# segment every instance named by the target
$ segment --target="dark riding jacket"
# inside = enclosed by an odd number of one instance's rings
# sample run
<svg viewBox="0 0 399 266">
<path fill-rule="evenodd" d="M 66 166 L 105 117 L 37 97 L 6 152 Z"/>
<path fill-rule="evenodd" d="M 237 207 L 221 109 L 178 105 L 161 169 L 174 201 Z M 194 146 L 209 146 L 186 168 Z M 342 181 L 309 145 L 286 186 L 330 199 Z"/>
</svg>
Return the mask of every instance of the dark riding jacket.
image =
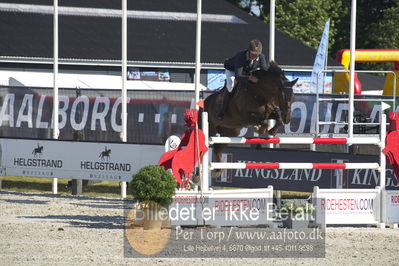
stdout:
<svg viewBox="0 0 399 266">
<path fill-rule="evenodd" d="M 251 67 L 251 61 L 247 54 L 248 50 L 242 50 L 232 57 L 225 60 L 224 64 L 224 68 L 230 71 L 235 72 L 236 79 L 240 82 L 244 81 L 245 83 L 248 79 L 250 73 L 258 69 L 267 70 L 267 65 L 266 60 L 264 54 L 260 54 L 258 60 L 254 60 Z"/>
</svg>

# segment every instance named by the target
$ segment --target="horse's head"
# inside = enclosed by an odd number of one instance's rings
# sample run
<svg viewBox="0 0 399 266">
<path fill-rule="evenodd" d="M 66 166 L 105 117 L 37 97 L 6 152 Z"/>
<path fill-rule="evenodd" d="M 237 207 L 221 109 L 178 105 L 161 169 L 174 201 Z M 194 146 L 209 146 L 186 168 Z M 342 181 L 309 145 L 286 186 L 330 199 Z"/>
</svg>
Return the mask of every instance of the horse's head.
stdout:
<svg viewBox="0 0 399 266">
<path fill-rule="evenodd" d="M 285 124 L 289 123 L 291 119 L 291 106 L 293 94 L 293 87 L 296 83 L 298 80 L 298 78 L 292 81 L 290 81 L 284 77 L 286 79 L 282 82 L 282 86 L 281 88 L 282 92 L 279 96 L 280 98 L 279 102 L 280 102 L 281 113 L 282 115 L 282 119 Z"/>
<path fill-rule="evenodd" d="M 261 90 L 266 100 L 266 105 L 274 106 L 274 110 L 279 113 L 282 120 L 285 124 L 289 123 L 291 118 L 291 105 L 293 93 L 292 87 L 294 86 L 298 79 L 291 81 L 288 80 L 284 74 L 284 72 L 275 62 L 271 61 L 269 67 L 267 71 L 258 70 L 253 73 L 259 80 L 257 85 Z"/>
</svg>

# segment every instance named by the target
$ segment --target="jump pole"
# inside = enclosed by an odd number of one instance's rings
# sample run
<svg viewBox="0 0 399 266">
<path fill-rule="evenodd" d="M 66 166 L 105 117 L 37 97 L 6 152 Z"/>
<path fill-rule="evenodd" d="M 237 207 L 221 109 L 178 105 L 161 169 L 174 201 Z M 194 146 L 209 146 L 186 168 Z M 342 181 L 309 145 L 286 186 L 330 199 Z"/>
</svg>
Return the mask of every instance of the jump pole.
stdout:
<svg viewBox="0 0 399 266">
<path fill-rule="evenodd" d="M 380 174 L 380 185 L 379 185 L 381 201 L 380 199 L 380 222 L 378 226 L 380 228 L 385 228 L 385 224 L 383 219 L 384 217 L 384 211 L 386 207 L 384 203 L 386 202 L 383 198 L 385 195 L 384 191 L 386 190 L 386 159 L 385 155 L 383 151 L 385 147 L 386 131 L 386 115 L 382 112 L 387 108 L 387 104 L 383 103 L 381 104 L 380 121 L 380 136 L 381 140 L 380 147 L 380 166 L 379 170 Z"/>
<path fill-rule="evenodd" d="M 210 144 L 222 143 L 227 144 L 257 144 L 268 143 L 291 144 L 369 144 L 380 145 L 380 139 L 376 137 L 370 137 L 348 138 L 322 138 L 300 137 L 278 137 L 256 138 L 234 137 L 210 137 Z"/>
<path fill-rule="evenodd" d="M 209 190 L 209 150 L 204 154 L 202 161 L 202 176 L 200 186 L 201 184 L 201 190 L 204 192 L 208 192 Z M 202 116 L 202 127 L 205 138 L 205 146 L 209 148 L 209 132 L 208 113 L 203 111 Z"/>
<path fill-rule="evenodd" d="M 201 62 L 200 64 L 201 56 L 201 30 L 202 10 L 202 0 L 197 0 L 197 10 L 196 31 L 196 37 L 195 58 L 195 103 L 199 101 L 200 80 Z M 194 107 L 198 110 L 199 106 L 196 103 Z"/>
<path fill-rule="evenodd" d="M 379 163 L 276 163 L 243 163 L 239 162 L 233 163 L 226 163 L 220 162 L 218 163 L 210 163 L 210 170 L 219 169 L 374 169 L 376 170 L 381 169 Z"/>
<path fill-rule="evenodd" d="M 121 136 L 122 142 L 127 142 L 127 86 L 126 82 L 127 76 L 127 0 L 122 0 L 122 29 L 121 27 L 122 34 L 122 38 L 121 43 L 122 41 L 121 66 L 122 92 L 122 113 L 121 111 L 122 129 Z M 126 198 L 127 196 L 126 189 L 127 191 L 127 184 L 124 180 L 121 183 L 121 198 Z"/>
<path fill-rule="evenodd" d="M 354 94 L 355 72 L 355 59 L 356 37 L 356 12 L 357 2 L 356 0 L 352 0 L 351 3 L 351 12 L 350 35 L 350 77 L 349 90 L 348 123 L 348 135 L 349 137 L 353 137 L 353 122 L 354 114 L 353 116 L 354 110 Z"/>
<path fill-rule="evenodd" d="M 59 122 L 58 111 L 59 107 L 58 90 L 58 0 L 54 0 L 53 3 L 54 14 L 53 15 L 53 126 L 52 139 L 58 139 L 59 133 Z M 58 194 L 58 178 L 52 178 L 52 190 L 53 194 Z"/>
</svg>

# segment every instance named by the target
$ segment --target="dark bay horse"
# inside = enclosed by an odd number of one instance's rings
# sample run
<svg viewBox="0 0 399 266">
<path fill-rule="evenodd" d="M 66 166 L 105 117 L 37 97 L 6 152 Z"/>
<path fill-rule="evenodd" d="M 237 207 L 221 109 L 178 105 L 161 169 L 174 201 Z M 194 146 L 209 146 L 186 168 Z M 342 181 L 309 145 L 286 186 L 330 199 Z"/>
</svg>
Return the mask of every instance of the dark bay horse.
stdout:
<svg viewBox="0 0 399 266">
<path fill-rule="evenodd" d="M 209 136 L 215 136 L 218 132 L 221 136 L 232 137 L 239 136 L 240 130 L 244 127 L 254 126 L 256 131 L 261 134 L 275 135 L 280 127 L 290 122 L 291 116 L 291 104 L 293 92 L 292 88 L 298 80 L 290 81 L 286 78 L 283 71 L 276 63 L 272 61 L 267 71 L 258 70 L 252 73 L 259 80 L 256 84 L 249 82 L 245 84 L 238 83 L 234 91 L 223 120 L 218 120 L 215 115 L 221 108 L 221 98 L 225 92 L 226 88 L 216 92 L 206 98 L 204 102 L 204 111 L 208 112 L 209 128 Z M 221 162 L 221 153 L 227 144 L 215 144 L 213 148 L 214 154 L 214 161 Z M 268 119 L 275 119 L 276 123 L 273 128 L 268 129 Z M 220 176 L 222 170 L 216 170 L 212 172 L 212 177 L 216 178 Z"/>
</svg>

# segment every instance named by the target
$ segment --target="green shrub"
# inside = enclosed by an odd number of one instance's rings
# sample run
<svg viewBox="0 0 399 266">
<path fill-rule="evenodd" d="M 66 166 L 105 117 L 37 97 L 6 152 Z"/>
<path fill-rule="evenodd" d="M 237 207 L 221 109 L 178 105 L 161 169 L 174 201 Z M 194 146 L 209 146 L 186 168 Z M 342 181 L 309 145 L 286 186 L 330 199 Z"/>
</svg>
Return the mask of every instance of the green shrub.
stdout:
<svg viewBox="0 0 399 266">
<path fill-rule="evenodd" d="M 176 187 L 176 181 L 171 173 L 167 171 L 162 167 L 157 165 L 151 165 L 141 168 L 133 177 L 133 179 L 130 184 L 130 190 L 134 198 L 141 202 L 152 201 L 157 203 L 165 207 L 169 205 L 173 202 L 173 196 L 175 195 Z"/>
</svg>

